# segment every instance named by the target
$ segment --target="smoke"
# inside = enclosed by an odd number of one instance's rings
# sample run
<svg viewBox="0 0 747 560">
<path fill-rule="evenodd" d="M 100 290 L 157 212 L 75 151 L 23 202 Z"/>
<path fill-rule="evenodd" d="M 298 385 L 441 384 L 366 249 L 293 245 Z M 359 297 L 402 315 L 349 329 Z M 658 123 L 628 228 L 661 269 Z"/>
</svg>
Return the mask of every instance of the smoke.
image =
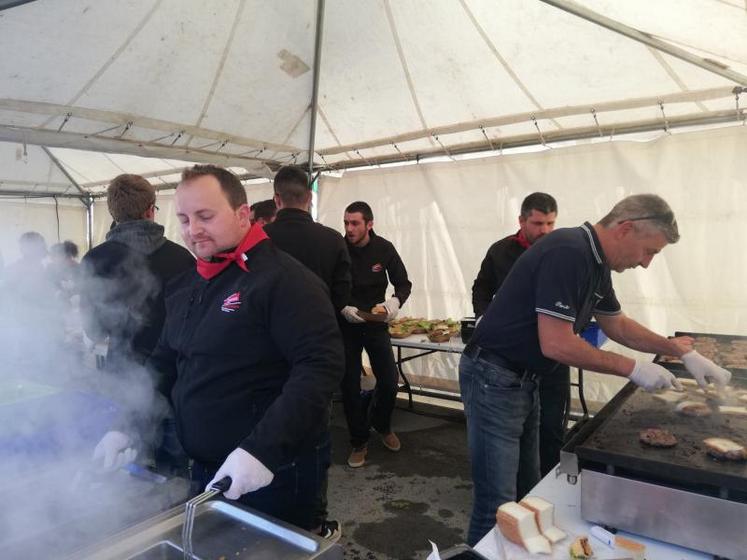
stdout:
<svg viewBox="0 0 747 560">
<path fill-rule="evenodd" d="M 71 298 L 56 287 L 41 262 L 29 261 L 7 262 L 0 272 L 0 466 L 0 495 L 5 503 L 0 520 L 0 558 L 60 558 L 186 499 L 187 482 L 176 478 L 162 484 L 137 478 L 124 470 L 106 473 L 91 461 L 94 447 L 107 430 L 115 427 L 136 437 L 139 454 L 136 463 L 147 463 L 151 457 L 159 422 L 168 409 L 164 399 L 156 394 L 151 374 L 135 360 L 120 359 L 115 372 L 98 370 L 90 342 L 85 344 L 76 296 Z M 160 287 L 139 262 L 121 262 L 136 271 L 135 298 L 123 293 L 115 280 L 82 284 L 95 301 L 106 302 L 108 317 L 124 336 L 132 335 L 138 321 L 147 319 L 145 310 Z M 116 317 L 132 317 L 118 323 Z"/>
</svg>

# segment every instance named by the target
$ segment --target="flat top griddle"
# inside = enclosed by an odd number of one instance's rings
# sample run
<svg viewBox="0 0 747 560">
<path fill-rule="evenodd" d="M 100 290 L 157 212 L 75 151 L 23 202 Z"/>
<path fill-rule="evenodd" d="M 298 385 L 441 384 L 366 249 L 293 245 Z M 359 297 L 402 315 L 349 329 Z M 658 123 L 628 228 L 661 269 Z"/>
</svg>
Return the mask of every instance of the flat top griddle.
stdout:
<svg viewBox="0 0 747 560">
<path fill-rule="evenodd" d="M 583 461 L 590 461 L 611 467 L 617 467 L 634 473 L 688 486 L 703 485 L 718 489 L 735 490 L 741 493 L 747 492 L 747 462 L 718 461 L 708 456 L 703 440 L 710 437 L 722 437 L 731 439 L 743 445 L 747 444 L 747 417 L 728 416 L 714 412 L 710 417 L 689 417 L 680 415 L 674 409 L 676 404 L 659 402 L 653 396 L 629 383 L 578 435 L 575 442 L 571 442 L 573 452 Z M 670 449 L 648 447 L 639 442 L 639 431 L 653 427 L 667 429 L 677 437 L 679 443 Z M 747 384 L 739 380 L 732 380 L 732 387 L 745 388 Z"/>
<path fill-rule="evenodd" d="M 747 340 L 747 336 L 723 334 L 705 333 L 678 331 L 674 333 L 674 337 L 689 336 L 696 339 L 696 347 L 698 339 L 703 338 L 713 339 L 719 348 L 727 348 L 732 343 L 741 343 Z M 672 371 L 675 375 L 682 376 L 688 376 L 685 367 L 681 360 L 671 357 L 656 355 L 653 361 Z M 722 367 L 729 369 L 732 373 L 742 375 L 747 375 L 747 367 L 737 367 L 729 363 L 729 359 L 718 350 L 714 355 L 706 356 L 710 359 Z M 739 350 L 743 358 L 747 357 L 747 351 Z"/>
</svg>

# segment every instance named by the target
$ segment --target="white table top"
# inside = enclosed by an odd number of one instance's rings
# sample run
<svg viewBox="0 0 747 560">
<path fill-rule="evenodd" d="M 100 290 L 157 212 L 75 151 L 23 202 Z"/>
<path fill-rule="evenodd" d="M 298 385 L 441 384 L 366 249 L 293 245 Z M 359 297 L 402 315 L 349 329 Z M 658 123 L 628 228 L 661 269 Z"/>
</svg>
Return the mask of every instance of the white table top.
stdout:
<svg viewBox="0 0 747 560">
<path fill-rule="evenodd" d="M 576 485 L 569 484 L 565 475 L 556 477 L 554 471 L 549 474 L 532 490 L 530 494 L 541 497 L 555 505 L 555 524 L 570 536 L 553 547 L 553 555 L 549 557 L 545 555 L 531 555 L 522 548 L 502 538 L 497 529 L 493 529 L 476 545 L 475 550 L 492 560 L 512 560 L 556 558 L 565 560 L 569 558 L 568 549 L 572 540 L 579 536 L 587 536 L 592 525 L 581 518 L 580 507 L 580 477 Z M 647 560 L 710 560 L 712 556 L 681 547 L 626 533 L 621 531 L 620 535 L 631 538 L 645 545 L 646 551 L 645 555 Z M 590 541 L 596 556 L 599 560 L 626 557 L 624 551 L 616 550 L 608 547 L 591 536 Z M 505 549 L 505 556 L 501 550 Z"/>
<path fill-rule="evenodd" d="M 453 337 L 447 342 L 439 343 L 429 341 L 426 334 L 416 334 L 403 338 L 391 338 L 391 342 L 392 346 L 397 347 L 447 352 L 454 353 L 462 353 L 465 347 L 459 336 Z"/>
</svg>

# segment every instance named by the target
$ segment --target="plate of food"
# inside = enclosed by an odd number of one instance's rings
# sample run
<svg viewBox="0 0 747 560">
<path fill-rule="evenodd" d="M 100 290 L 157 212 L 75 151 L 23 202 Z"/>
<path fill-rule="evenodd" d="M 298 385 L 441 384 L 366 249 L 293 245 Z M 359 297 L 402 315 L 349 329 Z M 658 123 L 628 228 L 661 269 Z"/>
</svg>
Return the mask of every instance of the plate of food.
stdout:
<svg viewBox="0 0 747 560">
<path fill-rule="evenodd" d="M 371 322 L 378 322 L 383 323 L 387 322 L 387 311 L 385 307 L 381 305 L 376 305 L 368 312 L 358 309 L 358 315 L 365 320 Z"/>
</svg>

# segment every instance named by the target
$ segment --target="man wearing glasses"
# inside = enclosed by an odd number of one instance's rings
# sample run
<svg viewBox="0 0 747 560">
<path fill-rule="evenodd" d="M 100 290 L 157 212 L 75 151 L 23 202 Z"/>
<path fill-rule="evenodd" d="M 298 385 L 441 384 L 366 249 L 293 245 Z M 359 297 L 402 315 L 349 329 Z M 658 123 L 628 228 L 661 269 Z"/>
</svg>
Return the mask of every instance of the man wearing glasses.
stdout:
<svg viewBox="0 0 747 560">
<path fill-rule="evenodd" d="M 519 498 L 539 481 L 538 418 L 537 380 L 554 374 L 561 364 L 624 377 L 648 391 L 677 387 L 679 383 L 671 372 L 656 364 L 597 349 L 577 336 L 594 316 L 609 338 L 635 351 L 679 356 L 690 374 L 703 386 L 710 382 L 725 386 L 732 374 L 693 351 L 689 337 L 668 339 L 652 332 L 623 313 L 612 286 L 611 270 L 619 272 L 639 266 L 647 268 L 653 259 L 667 244 L 678 242 L 679 234 L 673 212 L 664 200 L 652 193 L 623 198 L 598 224 L 556 230 L 535 243 L 519 258 L 485 313 L 460 361 L 460 384 L 467 420 L 474 489 L 474 502 L 467 543 L 474 545 L 494 525 L 496 507 Z M 525 488 L 517 488 L 517 472 L 527 484 Z"/>
</svg>

